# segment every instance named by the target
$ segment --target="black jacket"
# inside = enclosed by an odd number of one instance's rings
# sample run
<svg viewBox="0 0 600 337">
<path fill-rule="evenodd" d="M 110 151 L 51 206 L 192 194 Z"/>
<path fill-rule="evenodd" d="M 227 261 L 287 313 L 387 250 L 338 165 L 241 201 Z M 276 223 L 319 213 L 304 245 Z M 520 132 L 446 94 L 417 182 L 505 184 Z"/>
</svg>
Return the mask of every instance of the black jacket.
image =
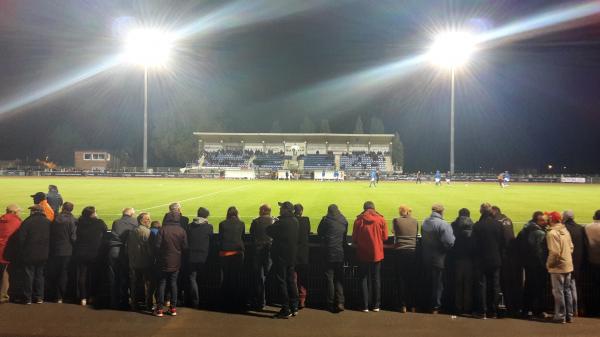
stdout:
<svg viewBox="0 0 600 337">
<path fill-rule="evenodd" d="M 220 249 L 223 251 L 244 251 L 244 247 L 243 236 L 245 232 L 245 224 L 237 218 L 231 218 L 223 221 L 219 224 L 219 231 Z"/>
<path fill-rule="evenodd" d="M 165 223 L 169 214 L 172 214 L 172 216 L 176 216 L 179 215 L 179 219 L 178 223 L 185 229 L 187 230 L 187 226 L 189 225 L 189 218 L 182 215 L 183 214 L 170 212 L 168 213 L 166 213 L 163 218 L 163 223 Z"/>
<path fill-rule="evenodd" d="M 127 237 L 130 231 L 138 225 L 137 220 L 133 217 L 124 215 L 119 219 L 114 221 L 112 226 L 111 233 L 111 238 L 109 241 L 109 247 L 124 247 L 127 241 Z"/>
<path fill-rule="evenodd" d="M 47 201 L 50 206 L 53 210 L 55 215 L 59 213 L 59 209 L 63 204 L 63 200 L 61 194 L 56 191 L 49 191 L 46 196 Z"/>
<path fill-rule="evenodd" d="M 188 259 L 189 263 L 205 263 L 209 252 L 210 244 L 210 240 L 213 233 L 213 226 L 205 220 L 203 222 L 199 222 L 200 220 L 194 219 L 193 223 L 190 223 L 187 230 L 188 246 Z"/>
<path fill-rule="evenodd" d="M 457 258 L 462 260 L 467 259 L 471 260 L 474 256 L 474 251 L 475 247 L 473 238 L 472 234 L 473 230 L 473 223 L 470 217 L 464 216 L 460 216 L 451 224 L 455 238 L 455 242 L 453 247 L 451 251 L 451 257 L 456 260 Z"/>
<path fill-rule="evenodd" d="M 328 215 L 321 219 L 317 232 L 322 241 L 323 251 L 323 257 L 326 262 L 344 262 L 344 248 L 346 243 L 348 227 L 348 223 L 345 217 L 342 214 L 336 217 Z"/>
<path fill-rule="evenodd" d="M 267 228 L 267 234 L 273 238 L 272 255 L 278 262 L 286 266 L 292 266 L 296 264 L 296 259 L 298 244 L 298 230 L 299 226 L 298 221 L 292 214 L 288 215 L 281 215 L 275 223 Z"/>
<path fill-rule="evenodd" d="M 572 255 L 574 271 L 573 273 L 576 279 L 579 279 L 582 263 L 584 259 L 585 253 L 586 238 L 585 237 L 585 231 L 584 227 L 574 222 L 574 220 L 570 219 L 564 223 L 571 236 L 574 247 Z"/>
<path fill-rule="evenodd" d="M 548 254 L 548 250 L 546 240 L 546 231 L 535 223 L 531 221 L 524 226 L 524 227 L 519 233 L 517 237 L 517 245 L 519 250 L 519 254 L 522 265 L 526 268 L 546 269 L 546 262 Z"/>
<path fill-rule="evenodd" d="M 50 228 L 50 222 L 43 213 L 35 213 L 23 221 L 19 229 L 16 234 L 17 236 L 19 256 L 19 261 L 26 264 L 42 263 L 48 260 L 49 252 Z"/>
<path fill-rule="evenodd" d="M 159 270 L 163 272 L 174 272 L 180 270 L 182 258 L 182 253 L 188 246 L 187 235 L 180 223 L 180 218 L 175 214 L 171 214 L 165 217 L 165 221 L 160 229 L 157 237 L 154 243 L 157 251 L 157 258 Z"/>
<path fill-rule="evenodd" d="M 273 224 L 274 220 L 271 216 L 261 216 L 254 219 L 250 226 L 250 233 L 256 250 L 260 250 L 264 248 L 269 248 L 273 241 L 271 237 L 267 235 L 267 228 Z"/>
<path fill-rule="evenodd" d="M 299 216 L 301 217 L 296 217 L 299 223 L 298 228 L 298 244 L 296 262 L 299 265 L 308 264 L 309 256 L 309 248 L 308 239 L 310 232 L 310 218 L 303 216 Z"/>
<path fill-rule="evenodd" d="M 478 222 L 474 224 L 472 233 L 475 245 L 475 260 L 479 268 L 485 269 L 494 268 L 498 268 L 502 266 L 502 255 L 505 242 L 502 223 L 490 216 L 482 216 Z"/>
<path fill-rule="evenodd" d="M 61 212 L 55 219 L 50 228 L 50 256 L 72 256 L 73 244 L 75 243 L 76 239 L 77 219 L 69 212 Z"/>
<path fill-rule="evenodd" d="M 80 261 L 91 261 L 96 259 L 99 255 L 103 239 L 108 231 L 107 225 L 103 220 L 95 218 L 88 218 L 80 217 L 77 222 L 76 235 L 77 238 L 73 246 L 73 258 Z"/>
</svg>

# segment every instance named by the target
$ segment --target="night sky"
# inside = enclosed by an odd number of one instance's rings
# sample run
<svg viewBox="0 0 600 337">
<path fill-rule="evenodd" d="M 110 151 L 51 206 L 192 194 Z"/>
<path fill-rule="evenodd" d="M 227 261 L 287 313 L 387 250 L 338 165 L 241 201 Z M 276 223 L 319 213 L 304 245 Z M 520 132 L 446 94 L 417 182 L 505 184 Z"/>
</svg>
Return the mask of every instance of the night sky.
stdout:
<svg viewBox="0 0 600 337">
<path fill-rule="evenodd" d="M 257 6 L 236 6 L 234 2 L 216 1 L 0 0 L 0 107 L 63 80 L 80 69 L 89 68 L 121 50 L 122 33 L 132 21 L 175 30 L 223 8 L 233 9 L 223 15 L 225 24 L 213 19 L 214 27 L 178 41 L 176 53 L 168 68 L 150 73 L 150 122 L 152 135 L 195 131 L 270 132 L 273 120 L 279 120 L 283 131 L 295 133 L 306 115 L 318 126 L 322 119 L 328 119 L 333 132 L 352 132 L 358 115 L 367 126 L 371 116 L 383 119 L 387 133 L 399 132 L 405 147 L 405 165 L 407 170 L 447 170 L 449 151 L 449 110 L 450 94 L 448 73 L 426 65 L 399 77 L 366 87 L 361 83 L 346 83 L 337 90 L 327 90 L 327 82 L 425 52 L 433 32 L 453 24 L 484 32 L 559 6 L 574 5 L 578 1 L 520 0 L 424 1 L 307 1 L 303 8 L 298 1 L 259 1 Z M 481 50 L 457 76 L 456 117 L 456 171 L 544 170 L 551 163 L 555 172 L 599 173 L 600 164 L 600 16 L 596 15 L 531 36 L 521 36 Z M 0 160 L 40 158 L 47 155 L 58 162 L 68 164 L 74 148 L 97 148 L 128 151 L 138 161 L 142 143 L 143 71 L 129 64 L 117 66 L 36 102 L 0 114 Z M 160 164 L 181 165 L 181 162 L 164 162 Z"/>
</svg>

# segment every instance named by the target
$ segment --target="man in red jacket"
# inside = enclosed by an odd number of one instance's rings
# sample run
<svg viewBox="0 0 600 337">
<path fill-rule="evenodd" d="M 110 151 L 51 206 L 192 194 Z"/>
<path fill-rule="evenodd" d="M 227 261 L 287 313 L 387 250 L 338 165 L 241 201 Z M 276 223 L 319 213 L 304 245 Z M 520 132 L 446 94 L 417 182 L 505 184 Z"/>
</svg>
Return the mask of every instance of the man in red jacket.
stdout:
<svg viewBox="0 0 600 337">
<path fill-rule="evenodd" d="M 8 296 L 7 292 L 9 284 L 9 281 L 7 269 L 9 262 L 4 256 L 5 249 L 9 240 L 13 234 L 17 231 L 21 224 L 21 220 L 19 217 L 20 208 L 16 204 L 7 205 L 6 213 L 0 217 L 0 286 L 1 284 L 0 293 L 0 303 L 8 301 Z"/>
<path fill-rule="evenodd" d="M 364 211 L 357 217 L 354 223 L 352 238 L 352 243 L 356 250 L 356 256 L 359 263 L 359 270 L 362 289 L 363 301 L 363 312 L 368 312 L 370 308 L 374 313 L 379 311 L 381 300 L 381 283 L 380 278 L 381 262 L 384 258 L 383 243 L 387 240 L 388 234 L 387 223 L 381 214 L 377 213 L 373 202 L 367 200 L 363 207 Z"/>
</svg>

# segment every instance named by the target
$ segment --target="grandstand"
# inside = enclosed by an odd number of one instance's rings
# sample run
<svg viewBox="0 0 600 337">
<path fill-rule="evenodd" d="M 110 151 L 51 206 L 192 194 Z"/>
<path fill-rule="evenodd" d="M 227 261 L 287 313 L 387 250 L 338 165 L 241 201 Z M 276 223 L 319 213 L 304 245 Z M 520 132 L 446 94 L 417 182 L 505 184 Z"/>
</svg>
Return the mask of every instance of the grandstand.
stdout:
<svg viewBox="0 0 600 337">
<path fill-rule="evenodd" d="M 385 172 L 393 171 L 392 160 L 390 156 L 393 134 L 319 134 L 309 133 L 305 134 L 269 133 L 223 133 L 195 132 L 198 142 L 198 161 L 192 165 L 188 165 L 188 169 L 201 171 L 218 169 L 227 171 L 234 170 L 250 170 L 269 171 L 288 170 L 305 173 L 342 170 L 353 174 L 357 174 L 375 169 Z"/>
</svg>

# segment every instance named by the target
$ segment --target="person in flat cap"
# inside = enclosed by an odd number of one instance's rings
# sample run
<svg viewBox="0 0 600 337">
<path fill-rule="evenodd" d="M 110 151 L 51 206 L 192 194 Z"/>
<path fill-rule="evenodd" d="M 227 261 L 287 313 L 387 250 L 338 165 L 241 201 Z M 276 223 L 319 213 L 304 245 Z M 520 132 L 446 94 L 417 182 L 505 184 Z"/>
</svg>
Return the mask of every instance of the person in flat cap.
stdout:
<svg viewBox="0 0 600 337">
<path fill-rule="evenodd" d="M 299 298 L 297 284 L 294 275 L 298 244 L 298 234 L 299 224 L 297 219 L 294 215 L 294 205 L 288 201 L 277 203 L 280 207 L 280 215 L 273 225 L 267 227 L 267 234 L 273 239 L 272 248 L 272 253 L 275 271 L 281 294 L 281 311 L 274 316 L 274 318 L 286 319 L 292 316 L 296 316 L 298 312 L 298 304 Z"/>
<path fill-rule="evenodd" d="M 37 192 L 31 196 L 35 205 L 40 205 L 38 206 L 42 207 L 43 212 L 48 220 L 53 221 L 55 217 L 55 215 L 54 211 L 50 205 L 49 204 L 46 198 L 46 194 L 42 192 Z"/>
</svg>

